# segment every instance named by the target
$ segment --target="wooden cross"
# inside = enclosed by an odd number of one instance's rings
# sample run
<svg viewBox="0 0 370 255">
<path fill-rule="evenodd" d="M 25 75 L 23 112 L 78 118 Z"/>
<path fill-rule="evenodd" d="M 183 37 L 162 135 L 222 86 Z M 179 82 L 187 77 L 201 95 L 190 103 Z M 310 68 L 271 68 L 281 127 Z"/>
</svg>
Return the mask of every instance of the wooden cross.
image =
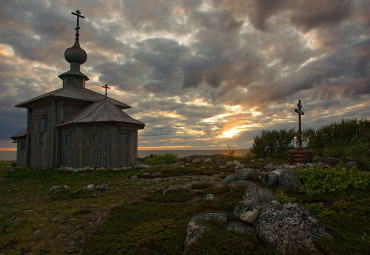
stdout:
<svg viewBox="0 0 370 255">
<path fill-rule="evenodd" d="M 302 147 L 302 140 L 301 135 L 302 137 L 301 122 L 301 115 L 304 115 L 304 111 L 303 113 L 302 108 L 301 100 L 299 100 L 298 105 L 297 103 L 298 109 L 295 109 L 295 112 L 299 114 L 299 121 L 298 138 L 298 146 L 301 147 Z"/>
<path fill-rule="evenodd" d="M 106 83 L 105 85 L 101 87 L 105 88 L 105 97 L 107 97 L 107 89 L 111 89 L 110 88 Z"/>
<path fill-rule="evenodd" d="M 79 23 L 79 18 L 85 18 L 84 16 L 80 15 L 82 13 L 78 10 L 75 12 L 77 13 L 71 12 L 73 15 L 77 16 L 77 24 L 75 29 L 76 31 L 76 41 L 79 41 L 79 28 L 80 30 Z"/>
</svg>

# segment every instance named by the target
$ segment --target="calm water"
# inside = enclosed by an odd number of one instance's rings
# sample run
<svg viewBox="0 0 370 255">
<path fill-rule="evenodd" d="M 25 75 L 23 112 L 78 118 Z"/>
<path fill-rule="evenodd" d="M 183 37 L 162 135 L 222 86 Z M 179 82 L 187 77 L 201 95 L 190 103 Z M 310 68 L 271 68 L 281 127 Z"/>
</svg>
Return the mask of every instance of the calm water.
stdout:
<svg viewBox="0 0 370 255">
<path fill-rule="evenodd" d="M 157 155 L 164 155 L 167 153 L 171 153 L 176 154 L 179 156 L 177 157 L 182 157 L 194 155 L 208 155 L 221 154 L 225 153 L 225 150 L 140 150 L 138 153 L 138 157 L 142 158 L 148 156 L 152 154 Z M 0 151 L 0 160 L 15 160 L 16 158 L 16 152 L 14 151 Z M 238 149 L 240 150 L 236 150 L 236 154 L 239 155 L 245 155 L 248 151 L 248 149 Z"/>
</svg>

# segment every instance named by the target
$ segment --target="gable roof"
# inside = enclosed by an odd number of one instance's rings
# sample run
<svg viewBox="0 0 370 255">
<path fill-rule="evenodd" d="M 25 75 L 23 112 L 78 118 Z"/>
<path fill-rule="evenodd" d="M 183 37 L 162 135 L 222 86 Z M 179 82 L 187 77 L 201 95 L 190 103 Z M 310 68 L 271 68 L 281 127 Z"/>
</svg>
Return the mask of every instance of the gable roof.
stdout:
<svg viewBox="0 0 370 255">
<path fill-rule="evenodd" d="M 140 128 L 144 128 L 145 124 L 139 121 L 132 118 L 127 114 L 125 113 L 115 105 L 107 98 L 96 102 L 90 105 L 83 108 L 78 112 L 68 121 L 57 126 L 64 126 L 70 124 L 82 123 L 103 122 L 116 122 L 120 123 L 131 124 L 139 127 Z"/>
<path fill-rule="evenodd" d="M 15 107 L 26 108 L 36 101 L 43 100 L 52 97 L 66 98 L 78 100 L 94 102 L 100 100 L 105 99 L 105 96 L 103 95 L 88 89 L 84 88 L 80 88 L 69 86 L 67 87 L 61 88 L 34 98 L 19 104 L 15 105 Z M 126 109 L 131 108 L 131 106 L 116 100 L 108 97 L 107 99 L 113 104 L 117 106 L 121 109 Z"/>
</svg>

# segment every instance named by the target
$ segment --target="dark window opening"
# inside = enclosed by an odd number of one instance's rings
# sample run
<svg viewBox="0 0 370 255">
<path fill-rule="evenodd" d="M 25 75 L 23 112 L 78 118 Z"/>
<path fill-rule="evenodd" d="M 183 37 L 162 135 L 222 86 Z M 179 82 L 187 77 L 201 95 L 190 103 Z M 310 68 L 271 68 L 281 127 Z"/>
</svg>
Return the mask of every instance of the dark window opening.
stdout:
<svg viewBox="0 0 370 255">
<path fill-rule="evenodd" d="M 66 134 L 65 137 L 65 144 L 70 144 L 72 141 L 72 134 Z"/>
<path fill-rule="evenodd" d="M 91 143 L 95 143 L 99 141 L 99 134 L 91 134 L 90 141 L 91 139 Z"/>
<path fill-rule="evenodd" d="M 22 153 L 25 149 L 25 142 L 23 141 L 21 141 L 20 150 Z"/>
<path fill-rule="evenodd" d="M 43 146 L 44 144 L 44 134 L 40 134 L 39 139 L 39 146 Z"/>
<path fill-rule="evenodd" d="M 39 120 L 39 132 L 45 132 L 46 128 L 46 115 L 44 115 L 40 117 Z"/>
</svg>

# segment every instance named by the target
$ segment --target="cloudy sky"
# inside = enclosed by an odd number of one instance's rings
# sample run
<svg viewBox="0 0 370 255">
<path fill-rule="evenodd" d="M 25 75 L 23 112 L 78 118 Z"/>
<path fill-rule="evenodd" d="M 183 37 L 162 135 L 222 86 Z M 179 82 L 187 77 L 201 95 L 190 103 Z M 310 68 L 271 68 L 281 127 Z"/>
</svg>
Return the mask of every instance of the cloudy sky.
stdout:
<svg viewBox="0 0 370 255">
<path fill-rule="evenodd" d="M 139 148 L 144 149 L 224 149 L 228 146 L 236 148 L 247 148 L 263 130 L 297 127 L 297 117 L 294 112 L 298 99 L 302 100 L 304 111 L 303 124 L 304 128 L 317 128 L 335 121 L 351 118 L 370 118 L 370 1 L 363 0 L 126 0 L 14 0 L 0 2 L 0 148 L 15 148 L 9 137 L 26 127 L 26 110 L 14 108 L 16 104 L 61 87 L 61 80 L 56 76 L 70 69 L 64 58 L 64 50 L 73 45 L 76 19 L 70 12 L 79 9 L 86 18 L 80 22 L 80 45 L 88 54 L 88 60 L 80 69 L 90 78 L 85 87 L 103 94 L 101 86 L 107 83 L 111 86 L 110 96 L 133 107 L 125 112 L 146 123 L 145 129 L 139 132 Z"/>
</svg>

